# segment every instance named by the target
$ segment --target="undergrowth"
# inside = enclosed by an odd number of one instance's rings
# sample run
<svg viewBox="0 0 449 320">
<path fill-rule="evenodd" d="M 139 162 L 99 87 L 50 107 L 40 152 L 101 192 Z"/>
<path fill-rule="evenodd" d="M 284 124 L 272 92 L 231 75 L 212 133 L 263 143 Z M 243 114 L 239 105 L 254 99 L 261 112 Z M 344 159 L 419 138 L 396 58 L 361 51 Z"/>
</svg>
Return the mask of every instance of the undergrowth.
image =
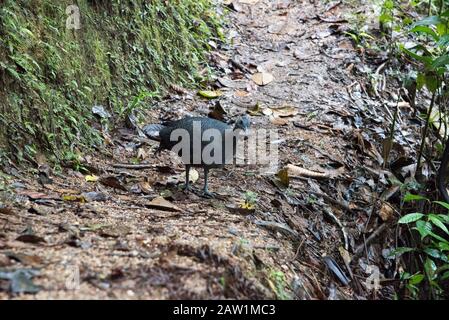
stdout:
<svg viewBox="0 0 449 320">
<path fill-rule="evenodd" d="M 57 1 L 47 0 L 17 1 L 7 0 L 0 5 L 0 164 L 8 158 L 17 162 L 33 160 L 34 155 L 41 150 L 49 154 L 52 161 L 59 161 L 78 151 L 101 147 L 103 139 L 101 129 L 91 110 L 94 105 L 101 105 L 112 115 L 111 119 L 115 124 L 127 117 L 135 108 L 147 108 L 153 99 L 162 96 L 167 87 L 174 84 L 190 87 L 208 77 L 206 58 L 209 40 L 220 36 L 219 30 L 220 24 L 210 0 L 145 1 L 141 0 L 120 1 L 84 0 L 77 1 L 81 18 L 81 30 L 66 29 L 66 8 L 74 2 L 66 0 Z"/>
</svg>

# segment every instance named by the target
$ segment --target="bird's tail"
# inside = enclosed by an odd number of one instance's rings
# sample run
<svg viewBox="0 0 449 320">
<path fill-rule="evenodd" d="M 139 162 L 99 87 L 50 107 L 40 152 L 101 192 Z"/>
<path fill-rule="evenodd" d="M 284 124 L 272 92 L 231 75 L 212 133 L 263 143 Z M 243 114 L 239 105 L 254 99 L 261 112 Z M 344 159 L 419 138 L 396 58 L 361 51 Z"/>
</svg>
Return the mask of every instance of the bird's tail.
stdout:
<svg viewBox="0 0 449 320">
<path fill-rule="evenodd" d="M 142 131 L 149 139 L 157 141 L 160 141 L 160 137 L 159 132 L 166 126 L 159 124 L 147 124 L 149 125 L 145 125 L 142 129 Z"/>
</svg>

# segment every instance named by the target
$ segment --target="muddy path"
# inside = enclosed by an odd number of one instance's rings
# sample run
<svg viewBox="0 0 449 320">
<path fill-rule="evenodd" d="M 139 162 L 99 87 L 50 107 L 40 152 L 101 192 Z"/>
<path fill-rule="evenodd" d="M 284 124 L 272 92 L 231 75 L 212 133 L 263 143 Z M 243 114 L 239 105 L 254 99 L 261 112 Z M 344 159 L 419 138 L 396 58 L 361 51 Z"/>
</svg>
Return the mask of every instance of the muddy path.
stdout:
<svg viewBox="0 0 449 320">
<path fill-rule="evenodd" d="M 290 179 L 289 188 L 281 188 L 275 175 L 259 172 L 257 165 L 237 166 L 211 172 L 210 189 L 220 195 L 215 199 L 205 199 L 193 193 L 185 193 L 179 188 L 184 168 L 176 159 L 165 153 L 158 157 L 153 156 L 157 143 L 138 143 L 131 129 L 120 129 L 111 136 L 110 143 L 102 152 L 84 157 L 81 165 L 92 170 L 92 178 L 70 169 L 50 174 L 52 182 L 42 184 L 37 174 L 30 176 L 11 167 L 7 183 L 13 191 L 0 214 L 0 268 L 11 271 L 12 280 L 0 279 L 0 298 L 136 299 L 221 298 L 244 299 L 267 298 L 294 299 L 342 299 L 375 298 L 363 284 L 368 275 L 366 266 L 380 262 L 381 248 L 371 242 L 369 258 L 360 253 L 360 246 L 366 238 L 380 227 L 387 229 L 376 212 L 368 222 L 373 203 L 372 196 L 378 174 L 376 161 L 379 152 L 360 129 L 360 106 L 371 106 L 376 103 L 369 98 L 353 73 L 357 54 L 350 40 L 343 33 L 348 24 L 345 17 L 356 9 L 341 2 L 324 4 L 320 1 L 262 1 L 235 1 L 229 17 L 228 35 L 232 38 L 231 45 L 215 50 L 211 56 L 223 94 L 219 99 L 220 107 L 226 111 L 225 118 L 229 120 L 248 112 L 254 129 L 276 129 L 279 134 L 279 169 L 289 164 L 307 170 Z M 148 122 L 191 115 L 207 115 L 216 104 L 191 92 L 186 94 L 175 90 L 170 98 L 159 103 L 148 112 Z M 256 195 L 255 210 L 234 210 L 249 192 Z M 13 294 L 10 287 L 13 281 L 34 293 Z M 137 158 L 144 167 L 138 170 L 121 167 L 116 164 L 133 164 Z M 269 84 L 257 85 L 254 80 L 258 72 Z M 201 170 L 200 178 L 194 185 L 199 189 L 203 183 Z M 358 249 L 359 257 L 349 265 Z M 387 127 L 380 120 L 378 128 Z M 158 198 L 162 193 L 166 202 Z"/>
</svg>

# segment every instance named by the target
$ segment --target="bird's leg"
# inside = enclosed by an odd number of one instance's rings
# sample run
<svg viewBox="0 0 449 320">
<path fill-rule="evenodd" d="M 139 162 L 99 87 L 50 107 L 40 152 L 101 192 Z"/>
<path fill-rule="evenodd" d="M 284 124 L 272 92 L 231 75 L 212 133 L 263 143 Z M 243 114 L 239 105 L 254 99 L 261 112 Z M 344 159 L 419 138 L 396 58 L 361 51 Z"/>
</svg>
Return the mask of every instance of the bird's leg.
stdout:
<svg viewBox="0 0 449 320">
<path fill-rule="evenodd" d="M 190 165 L 186 165 L 186 174 L 184 190 L 188 191 L 191 190 L 190 183 L 190 167 L 191 167 Z"/>
<path fill-rule="evenodd" d="M 212 198 L 214 197 L 214 194 L 210 192 L 209 193 L 208 186 L 208 178 L 209 168 L 205 167 L 204 170 L 204 177 L 205 181 L 204 185 L 203 194 L 205 197 Z"/>
</svg>

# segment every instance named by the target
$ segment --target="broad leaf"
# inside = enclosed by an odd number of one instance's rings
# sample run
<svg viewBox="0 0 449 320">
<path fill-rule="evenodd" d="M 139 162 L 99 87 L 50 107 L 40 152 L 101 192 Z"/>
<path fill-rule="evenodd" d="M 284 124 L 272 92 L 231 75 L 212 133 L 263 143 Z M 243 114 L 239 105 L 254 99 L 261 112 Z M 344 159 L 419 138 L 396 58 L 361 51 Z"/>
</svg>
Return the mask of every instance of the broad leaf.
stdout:
<svg viewBox="0 0 449 320">
<path fill-rule="evenodd" d="M 404 216 L 400 219 L 399 219 L 398 223 L 403 224 L 407 224 L 413 222 L 414 222 L 421 219 L 424 215 L 425 214 L 419 213 L 412 213 Z"/>
<path fill-rule="evenodd" d="M 416 26 L 410 30 L 411 32 L 418 33 L 424 33 L 430 36 L 436 41 L 438 41 L 439 38 L 436 32 L 431 28 L 427 26 Z"/>
<path fill-rule="evenodd" d="M 430 222 L 420 220 L 416 222 L 416 227 L 413 229 L 415 229 L 420 233 L 421 237 L 421 239 L 425 238 L 427 236 L 432 233 L 432 226 Z"/>
<path fill-rule="evenodd" d="M 426 197 L 418 195 L 410 194 L 412 193 L 407 193 L 404 197 L 404 202 L 416 201 L 425 200 L 429 200 Z"/>
<path fill-rule="evenodd" d="M 449 204 L 445 202 L 439 201 L 434 201 L 434 203 L 436 203 L 440 205 L 449 210 Z"/>
<path fill-rule="evenodd" d="M 424 275 L 422 274 L 416 274 L 412 276 L 409 280 L 409 284 L 412 285 L 416 285 L 420 283 L 421 283 L 424 278 Z"/>
<path fill-rule="evenodd" d="M 428 248 L 424 249 L 424 252 L 430 256 L 434 258 L 440 259 L 441 255 L 440 251 L 436 249 L 431 248 Z"/>
<path fill-rule="evenodd" d="M 408 252 L 412 252 L 416 250 L 415 248 L 405 247 L 399 247 L 391 251 L 388 255 L 388 257 L 398 257 L 403 254 Z"/>
<path fill-rule="evenodd" d="M 436 25 L 440 23 L 442 23 L 442 19 L 438 16 L 431 16 L 423 19 L 414 23 L 412 26 L 413 28 L 417 26 L 425 26 Z"/>
<path fill-rule="evenodd" d="M 433 61 L 432 60 L 431 66 L 433 69 L 437 69 L 438 68 L 443 67 L 449 64 L 449 55 L 444 55 L 439 57 Z"/>
<path fill-rule="evenodd" d="M 439 218 L 438 216 L 431 214 L 428 217 L 433 224 L 442 230 L 447 234 L 449 235 L 449 232 L 447 228 L 444 224 Z"/>
<path fill-rule="evenodd" d="M 436 273 L 437 268 L 435 263 L 432 259 L 428 258 L 427 257 L 424 267 L 427 277 L 430 279 L 428 280 L 434 280 Z"/>
</svg>

